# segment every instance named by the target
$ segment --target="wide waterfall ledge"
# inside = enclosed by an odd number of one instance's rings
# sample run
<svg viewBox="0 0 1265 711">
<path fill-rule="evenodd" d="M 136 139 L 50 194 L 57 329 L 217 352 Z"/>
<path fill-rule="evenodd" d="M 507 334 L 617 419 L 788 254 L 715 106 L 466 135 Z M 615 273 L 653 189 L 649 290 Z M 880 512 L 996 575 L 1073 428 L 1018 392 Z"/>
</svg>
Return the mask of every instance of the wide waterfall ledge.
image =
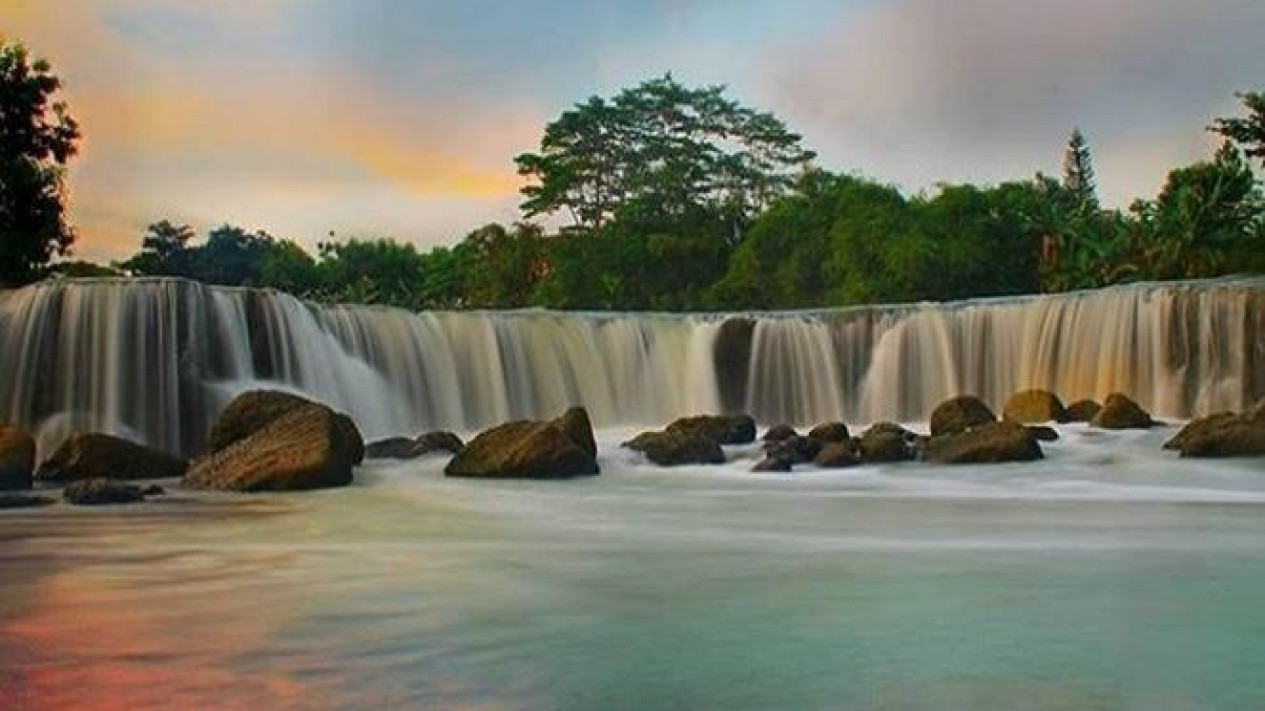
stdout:
<svg viewBox="0 0 1265 711">
<path fill-rule="evenodd" d="M 99 431 L 128 437 L 177 454 L 198 451 L 215 416 L 238 392 L 274 387 L 309 395 L 351 415 L 370 439 L 442 428 L 470 431 L 511 419 L 552 416 L 573 404 L 586 406 L 598 427 L 657 425 L 686 414 L 745 411 L 764 423 L 921 421 L 945 398 L 969 392 L 999 407 L 1013 391 L 1034 387 L 1052 390 L 1068 401 L 1124 391 L 1157 415 L 1179 419 L 1216 411 L 1242 409 L 1265 395 L 1265 277 L 1140 284 L 1064 294 L 797 312 L 712 314 L 513 312 L 410 312 L 377 306 L 320 306 L 271 290 L 214 287 L 179 279 L 56 280 L 0 293 L 0 418 L 36 431 L 44 449 L 72 430 Z"/>
</svg>

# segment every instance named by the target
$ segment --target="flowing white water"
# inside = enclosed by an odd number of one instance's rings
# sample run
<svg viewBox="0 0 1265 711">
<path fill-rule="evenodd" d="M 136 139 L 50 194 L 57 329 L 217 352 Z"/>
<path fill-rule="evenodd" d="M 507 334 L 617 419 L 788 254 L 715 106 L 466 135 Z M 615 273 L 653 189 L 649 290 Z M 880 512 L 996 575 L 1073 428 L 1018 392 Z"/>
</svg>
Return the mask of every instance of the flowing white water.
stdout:
<svg viewBox="0 0 1265 711">
<path fill-rule="evenodd" d="M 763 422 L 922 420 L 940 400 L 959 393 L 974 393 L 999 406 L 1016 389 L 1044 386 L 1071 400 L 1123 390 L 1160 415 L 1175 417 L 1243 407 L 1265 395 L 1265 278 L 1141 285 L 1062 295 L 810 312 L 735 315 L 569 314 L 539 311 L 415 314 L 381 307 L 319 307 L 273 291 L 215 288 L 173 279 L 56 281 L 0 294 L 0 416 L 36 430 L 46 448 L 74 427 L 127 435 L 173 452 L 196 452 L 213 417 L 235 393 L 255 387 L 279 387 L 308 394 L 350 413 L 370 439 L 440 427 L 469 431 L 513 418 L 547 416 L 573 404 L 585 405 L 599 426 L 660 424 L 679 415 L 743 408 Z"/>
</svg>

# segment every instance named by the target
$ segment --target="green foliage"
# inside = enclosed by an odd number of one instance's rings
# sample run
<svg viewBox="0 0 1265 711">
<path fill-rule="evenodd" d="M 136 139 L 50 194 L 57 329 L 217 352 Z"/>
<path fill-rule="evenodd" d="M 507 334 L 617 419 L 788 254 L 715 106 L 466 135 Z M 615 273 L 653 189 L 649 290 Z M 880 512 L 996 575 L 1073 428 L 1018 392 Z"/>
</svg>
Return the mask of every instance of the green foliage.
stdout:
<svg viewBox="0 0 1265 711">
<path fill-rule="evenodd" d="M 1096 189 L 1097 188 L 1090 150 L 1086 140 L 1079 128 L 1074 128 L 1065 152 L 1063 168 L 1063 187 L 1075 203 L 1085 208 L 1096 208 L 1098 204 Z"/>
<path fill-rule="evenodd" d="M 1259 159 L 1265 167 L 1265 92 L 1249 92 L 1238 94 L 1248 112 L 1248 117 L 1218 118 L 1209 129 L 1236 143 L 1248 157 Z"/>
<path fill-rule="evenodd" d="M 76 151 L 81 131 L 65 105 L 53 97 L 62 87 L 61 80 L 53 74 L 49 63 L 41 59 L 32 60 L 21 43 L 7 43 L 0 37 L 0 285 L 19 285 L 38 279 L 46 265 L 55 257 L 69 253 L 75 237 L 65 212 L 64 167 Z"/>
<path fill-rule="evenodd" d="M 815 156 L 800 146 L 800 136 L 789 131 L 777 117 L 742 106 L 724 96 L 724 87 L 687 88 L 667 75 L 624 90 L 610 100 L 595 96 L 569 110 L 546 126 L 539 153 L 524 153 L 515 159 L 520 174 L 536 181 L 522 190 L 525 200 L 522 206 L 527 218 L 566 210 L 577 225 L 597 232 L 626 210 L 644 219 L 672 220 L 700 209 L 737 221 L 750 216 L 789 186 L 795 171 Z"/>
</svg>

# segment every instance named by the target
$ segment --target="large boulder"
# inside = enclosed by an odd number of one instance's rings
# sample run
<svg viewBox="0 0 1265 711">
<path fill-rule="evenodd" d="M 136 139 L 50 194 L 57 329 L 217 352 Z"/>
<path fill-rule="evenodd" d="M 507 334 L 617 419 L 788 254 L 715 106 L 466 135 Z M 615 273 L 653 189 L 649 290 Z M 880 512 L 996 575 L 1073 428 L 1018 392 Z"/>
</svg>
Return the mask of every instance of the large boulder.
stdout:
<svg viewBox="0 0 1265 711">
<path fill-rule="evenodd" d="M 1066 422 L 1068 417 L 1065 407 L 1057 395 L 1047 390 L 1039 389 L 1030 389 L 1017 392 L 1010 397 L 1003 408 L 1003 417 L 1022 424 L 1038 424 L 1050 422 Z"/>
<path fill-rule="evenodd" d="M 716 441 L 700 434 L 689 432 L 654 431 L 641 433 L 621 446 L 642 453 L 651 462 L 660 466 L 676 466 L 692 464 L 721 464 L 725 462 L 724 452 Z"/>
<path fill-rule="evenodd" d="M 244 492 L 313 490 L 350 484 L 353 478 L 353 467 L 363 458 L 364 448 L 360 434 L 346 417 L 319 403 L 307 401 L 302 406 L 293 408 L 256 431 L 218 450 L 209 452 L 194 462 L 186 475 L 185 483 L 191 487 Z"/>
<path fill-rule="evenodd" d="M 831 442 L 824 445 L 813 460 L 816 465 L 823 468 L 845 468 L 859 465 L 862 461 L 858 440 L 849 440 L 844 442 Z"/>
<path fill-rule="evenodd" d="M 950 464 L 973 463 L 994 463 L 1037 460 L 1044 456 L 1034 434 L 1024 426 L 1014 422 L 1004 420 L 999 422 L 988 423 L 964 432 L 930 438 L 925 453 L 925 459 L 930 462 Z"/>
<path fill-rule="evenodd" d="M 858 444 L 862 461 L 868 464 L 907 461 L 915 458 L 916 450 L 914 446 L 918 436 L 896 424 L 888 422 L 881 422 L 873 425 L 862 434 Z"/>
<path fill-rule="evenodd" d="M 273 422 L 284 417 L 297 410 L 320 404 L 301 396 L 287 392 L 271 390 L 255 390 L 238 395 L 217 418 L 212 427 L 206 451 L 213 453 L 226 449 L 234 443 L 252 436 Z M 356 425 L 345 415 L 329 410 L 335 415 L 336 425 L 342 432 L 340 439 L 351 447 L 354 463 L 359 465 L 365 456 L 363 439 Z"/>
<path fill-rule="evenodd" d="M 6 423 L 0 423 L 0 490 L 9 490 L 28 489 L 32 487 L 36 452 L 36 442 L 30 435 L 17 426 Z"/>
<path fill-rule="evenodd" d="M 752 417 L 745 415 L 702 415 L 677 419 L 664 429 L 670 433 L 692 433 L 706 437 L 722 445 L 746 444 L 754 441 L 756 437 L 756 425 Z"/>
<path fill-rule="evenodd" d="M 846 424 L 839 422 L 829 422 L 819 424 L 811 429 L 808 434 L 808 438 L 824 443 L 840 443 L 849 441 L 851 437 Z"/>
<path fill-rule="evenodd" d="M 136 485 L 104 479 L 89 479 L 71 482 L 63 489 L 63 499 L 68 503 L 75 505 L 102 505 L 136 503 L 144 501 L 145 496 L 142 489 Z"/>
<path fill-rule="evenodd" d="M 75 433 L 68 437 L 49 459 L 41 464 L 35 475 L 36 480 L 50 482 L 64 482 L 91 479 L 153 479 L 182 477 L 189 465 L 185 460 L 118 437 L 100 433 Z"/>
<path fill-rule="evenodd" d="M 593 437 L 587 414 L 580 408 L 573 408 L 559 418 L 548 421 L 514 421 L 486 430 L 468 443 L 446 466 L 444 474 L 454 477 L 555 479 L 599 474 Z"/>
<path fill-rule="evenodd" d="M 1193 420 L 1163 446 L 1167 449 L 1180 449 L 1182 457 L 1212 457 L 1265 456 L 1265 410 L 1259 405 L 1240 414 L 1224 412 Z"/>
<path fill-rule="evenodd" d="M 1122 393 L 1111 393 L 1104 402 L 1102 408 L 1095 416 L 1091 422 L 1094 426 L 1105 429 L 1148 429 L 1156 424 L 1148 412 L 1134 401 Z"/>
<path fill-rule="evenodd" d="M 1066 422 L 1091 422 L 1097 414 L 1101 411 L 1102 407 L 1099 403 L 1091 399 L 1083 399 L 1072 403 L 1066 407 Z"/>
<path fill-rule="evenodd" d="M 1190 440 L 1210 434 L 1223 428 L 1230 423 L 1238 420 L 1241 416 L 1233 412 L 1220 412 L 1190 421 L 1175 435 L 1164 444 L 1163 448 L 1167 450 L 1181 450 Z"/>
<path fill-rule="evenodd" d="M 980 398 L 969 395 L 961 395 L 942 402 L 932 413 L 930 419 L 930 432 L 932 437 L 963 432 L 976 427 L 996 421 L 994 413 Z"/>
</svg>

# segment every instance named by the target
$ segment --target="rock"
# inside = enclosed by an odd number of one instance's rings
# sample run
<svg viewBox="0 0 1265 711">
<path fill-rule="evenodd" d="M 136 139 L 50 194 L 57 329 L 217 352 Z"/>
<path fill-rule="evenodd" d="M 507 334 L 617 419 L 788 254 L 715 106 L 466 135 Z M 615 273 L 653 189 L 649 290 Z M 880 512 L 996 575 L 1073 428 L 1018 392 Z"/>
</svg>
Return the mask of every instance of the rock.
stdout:
<svg viewBox="0 0 1265 711">
<path fill-rule="evenodd" d="M 448 431 L 438 430 L 419 435 L 414 441 L 414 450 L 419 456 L 436 452 L 445 452 L 453 454 L 459 453 L 464 447 L 463 441 L 456 435 Z"/>
<path fill-rule="evenodd" d="M 1097 402 L 1091 399 L 1083 399 L 1075 402 L 1068 406 L 1065 411 L 1067 418 L 1067 422 L 1091 422 L 1102 408 Z"/>
<path fill-rule="evenodd" d="M 1058 431 L 1051 427 L 1039 425 L 1027 425 L 1026 428 L 1037 440 L 1046 442 L 1057 441 L 1059 437 Z"/>
<path fill-rule="evenodd" d="M 790 459 L 779 455 L 769 455 L 753 467 L 751 471 L 760 472 L 788 472 L 792 471 L 793 463 Z"/>
<path fill-rule="evenodd" d="M 415 439 L 401 437 L 393 437 L 371 443 L 365 446 L 365 457 L 371 459 L 390 459 L 409 460 L 435 452 L 446 452 L 454 454 L 460 452 L 464 445 L 460 438 L 448 431 L 435 431 L 422 434 Z"/>
<path fill-rule="evenodd" d="M 1162 447 L 1167 450 L 1181 450 L 1186 443 L 1192 439 L 1214 432 L 1239 419 L 1240 416 L 1232 412 L 1222 412 L 1192 420 L 1188 423 L 1174 436 L 1167 441 Z"/>
<path fill-rule="evenodd" d="M 142 494 L 147 497 L 150 496 L 156 496 L 165 495 L 166 493 L 165 489 L 161 486 L 156 484 L 152 484 L 142 489 Z"/>
<path fill-rule="evenodd" d="M 787 424 L 779 424 L 771 427 L 767 430 L 761 439 L 765 442 L 778 442 L 793 437 L 798 436 L 798 433 L 794 428 Z"/>
<path fill-rule="evenodd" d="M 47 506 L 55 503 L 54 499 L 46 496 L 21 494 L 0 494 L 0 509 L 30 508 Z"/>
<path fill-rule="evenodd" d="M 859 465 L 862 461 L 859 449 L 859 442 L 854 440 L 843 442 L 831 442 L 824 445 L 813 461 L 818 466 L 825 468 L 844 468 Z"/>
<path fill-rule="evenodd" d="M 104 479 L 88 479 L 71 482 L 63 489 L 63 498 L 69 503 L 75 505 L 96 505 L 123 504 L 140 502 L 144 500 L 144 495 L 142 489 L 136 485 Z"/>
<path fill-rule="evenodd" d="M 756 426 L 754 420 L 748 415 L 702 415 L 675 420 L 664 429 L 668 432 L 689 432 L 701 435 L 723 445 L 746 444 L 754 441 L 756 436 Z"/>
<path fill-rule="evenodd" d="M 15 425 L 0 422 L 0 490 L 13 490 L 28 489 L 32 488 L 36 451 L 36 442 L 30 435 Z"/>
<path fill-rule="evenodd" d="M 871 426 L 860 438 L 859 445 L 862 460 L 866 463 L 881 463 L 905 461 L 915 458 L 915 451 L 911 444 L 917 436 L 894 423 L 882 422 Z"/>
<path fill-rule="evenodd" d="M 217 418 L 212 428 L 207 449 L 211 453 L 217 452 L 253 435 L 275 421 L 298 409 L 320 404 L 301 396 L 286 392 L 270 390 L 255 390 L 238 395 Z M 331 409 L 335 416 L 337 427 L 343 432 L 339 439 L 352 446 L 353 464 L 360 464 L 365 456 L 363 440 L 357 427 L 348 417 Z"/>
<path fill-rule="evenodd" d="M 725 462 L 725 456 L 719 444 L 713 440 L 696 433 L 659 431 L 642 433 L 621 446 L 643 453 L 652 463 L 662 466 L 676 466 L 690 464 L 720 464 Z"/>
<path fill-rule="evenodd" d="M 1003 417 L 1022 424 L 1036 424 L 1050 422 L 1066 422 L 1068 417 L 1066 409 L 1058 396 L 1048 390 L 1030 389 L 1017 392 L 1010 397 L 1003 409 Z"/>
<path fill-rule="evenodd" d="M 1182 457 L 1204 457 L 1265 456 L 1265 420 L 1259 405 L 1241 414 L 1219 413 L 1192 421 L 1164 445 L 1166 449 L 1180 449 Z"/>
<path fill-rule="evenodd" d="M 51 482 L 62 482 L 92 479 L 149 479 L 172 478 L 183 476 L 189 464 L 184 460 L 124 439 L 100 433 L 76 433 L 68 437 L 49 459 L 42 463 L 36 473 L 36 480 Z"/>
<path fill-rule="evenodd" d="M 1105 429 L 1150 429 L 1155 423 L 1150 415 L 1134 401 L 1121 393 L 1111 393 L 1103 404 L 1102 408 L 1091 421 L 1094 426 Z"/>
<path fill-rule="evenodd" d="M 221 449 L 209 453 L 193 462 L 184 482 L 192 487 L 244 492 L 308 490 L 348 485 L 353 480 L 352 468 L 364 456 L 363 440 L 348 419 L 323 405 L 309 401 L 272 421 L 259 430 Z"/>
<path fill-rule="evenodd" d="M 446 466 L 445 475 L 455 477 L 556 479 L 599 474 L 599 468 L 594 455 L 595 446 L 587 415 L 582 409 L 574 408 L 559 418 L 548 421 L 518 421 L 506 423 L 483 432 L 466 445 Z"/>
<path fill-rule="evenodd" d="M 365 458 L 370 459 L 398 459 L 405 460 L 412 459 L 418 456 L 415 441 L 406 437 L 394 437 L 375 441 L 365 445 Z"/>
<path fill-rule="evenodd" d="M 994 463 L 1039 460 L 1043 455 L 1037 440 L 1029 430 L 1020 424 L 1005 420 L 986 424 L 965 432 L 930 438 L 924 457 L 931 462 L 951 464 L 974 463 Z"/>
<path fill-rule="evenodd" d="M 811 429 L 808 434 L 808 438 L 824 443 L 840 443 L 849 441 L 851 437 L 846 424 L 839 422 L 828 422 L 819 424 Z"/>
<path fill-rule="evenodd" d="M 979 398 L 971 395 L 961 395 L 945 401 L 934 410 L 930 419 L 930 431 L 932 437 L 963 432 L 975 427 L 996 421 L 996 417 L 989 407 Z"/>
<path fill-rule="evenodd" d="M 785 458 L 793 464 L 807 463 L 813 460 L 823 447 L 823 443 L 817 440 L 797 435 L 777 442 L 768 442 L 764 446 L 767 456 Z"/>
</svg>

